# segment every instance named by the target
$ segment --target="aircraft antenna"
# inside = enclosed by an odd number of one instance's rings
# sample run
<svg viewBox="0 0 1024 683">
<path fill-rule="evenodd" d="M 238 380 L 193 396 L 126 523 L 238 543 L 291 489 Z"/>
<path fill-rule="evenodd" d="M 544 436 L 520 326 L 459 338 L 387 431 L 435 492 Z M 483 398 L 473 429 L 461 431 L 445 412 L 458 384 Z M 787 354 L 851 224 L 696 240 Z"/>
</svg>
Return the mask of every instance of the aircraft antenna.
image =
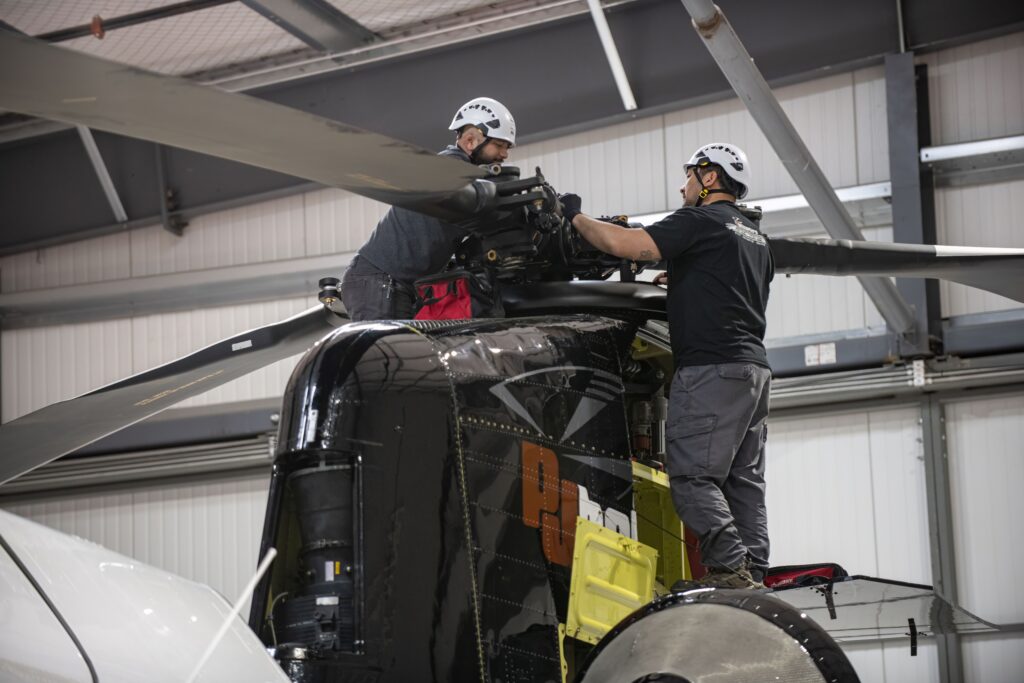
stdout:
<svg viewBox="0 0 1024 683">
<path fill-rule="evenodd" d="M 226 634 L 233 620 L 238 617 L 242 606 L 247 596 L 253 592 L 257 583 L 268 569 L 277 554 L 277 549 L 270 547 L 253 576 L 246 585 L 236 601 L 230 612 L 225 619 L 217 633 L 208 645 L 206 650 L 187 679 L 187 683 L 194 683 L 199 673 L 212 654 L 216 647 Z"/>
</svg>

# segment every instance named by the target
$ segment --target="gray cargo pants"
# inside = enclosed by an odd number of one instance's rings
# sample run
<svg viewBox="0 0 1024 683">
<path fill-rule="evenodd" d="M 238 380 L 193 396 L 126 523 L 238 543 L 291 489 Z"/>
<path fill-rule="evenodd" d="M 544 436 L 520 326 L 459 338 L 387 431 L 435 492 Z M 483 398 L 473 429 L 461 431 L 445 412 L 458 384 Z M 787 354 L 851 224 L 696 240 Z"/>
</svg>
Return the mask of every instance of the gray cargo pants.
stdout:
<svg viewBox="0 0 1024 683">
<path fill-rule="evenodd" d="M 675 507 L 684 524 L 699 537 L 703 565 L 710 567 L 737 568 L 748 554 L 755 570 L 764 570 L 768 567 L 769 547 L 765 501 L 764 458 L 771 372 L 767 368 L 751 363 L 725 363 L 678 368 L 672 382 L 667 421 L 668 458 L 667 468 Z"/>
<path fill-rule="evenodd" d="M 404 319 L 412 319 L 415 294 L 411 286 L 399 282 L 364 258 L 356 255 L 344 275 L 340 288 L 340 297 L 352 321 Z"/>
</svg>

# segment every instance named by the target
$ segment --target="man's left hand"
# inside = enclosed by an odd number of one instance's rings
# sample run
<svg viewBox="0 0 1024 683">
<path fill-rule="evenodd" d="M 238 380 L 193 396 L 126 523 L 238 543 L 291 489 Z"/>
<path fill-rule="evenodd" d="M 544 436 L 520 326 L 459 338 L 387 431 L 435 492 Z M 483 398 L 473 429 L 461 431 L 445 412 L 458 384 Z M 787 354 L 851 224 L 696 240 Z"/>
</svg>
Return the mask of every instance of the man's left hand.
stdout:
<svg viewBox="0 0 1024 683">
<path fill-rule="evenodd" d="M 566 193 L 558 196 L 562 207 L 562 214 L 571 225 L 576 215 L 581 213 L 582 198 L 578 195 L 573 193 Z"/>
</svg>

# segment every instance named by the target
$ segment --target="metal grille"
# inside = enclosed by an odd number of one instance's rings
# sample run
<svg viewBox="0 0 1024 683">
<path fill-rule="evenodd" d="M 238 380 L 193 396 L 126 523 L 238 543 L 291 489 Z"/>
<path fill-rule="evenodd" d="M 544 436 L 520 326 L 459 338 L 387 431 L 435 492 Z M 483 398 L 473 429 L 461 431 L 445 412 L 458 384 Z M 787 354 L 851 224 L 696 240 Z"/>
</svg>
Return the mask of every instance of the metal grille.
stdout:
<svg viewBox="0 0 1024 683">
<path fill-rule="evenodd" d="M 168 4 L 168 0 L 1 0 L 0 5 L 0 19 L 29 35 L 35 36 L 70 27 L 87 24 L 97 15 L 108 18 L 153 9 Z"/>
<path fill-rule="evenodd" d="M 368 45 L 356 43 L 349 49 L 327 51 L 320 45 L 304 43 L 302 30 L 272 21 L 255 9 L 264 5 L 271 15 L 276 9 L 273 1 L 161 0 L 0 0 L 0 20 L 25 34 L 56 41 L 60 46 L 160 73 L 187 76 L 234 90 L 264 85 L 274 81 L 420 49 L 425 49 L 587 12 L 584 0 L 445 0 L 437 3 L 418 0 L 328 0 L 335 10 L 377 37 Z M 90 33 L 88 26 L 98 16 L 106 31 Z M 83 28 L 75 37 L 46 35 L 74 28 Z M 147 16 L 118 27 L 120 19 L 146 12 Z M 225 81 L 243 76 L 248 80 L 238 86 Z M 168 17 L 169 8 L 179 12 Z M 253 81 L 255 71 L 261 80 Z M 614 4 L 629 0 L 610 0 Z"/>
<path fill-rule="evenodd" d="M 340 11 L 377 34 L 396 27 L 413 27 L 418 24 L 425 25 L 439 18 L 465 16 L 473 10 L 498 4 L 488 0 L 449 0 L 426 2 L 419 0 L 329 0 L 330 4 Z"/>
<path fill-rule="evenodd" d="M 92 35 L 59 42 L 59 46 L 165 74 L 181 75 L 239 64 L 250 64 L 267 56 L 304 51 L 307 45 L 240 3 L 231 3 L 108 31 L 101 39 Z M 99 12 L 94 8 L 108 5 L 83 1 L 67 3 L 44 2 L 23 11 L 25 24 L 20 24 L 14 16 L 8 18 L 7 2 L 2 3 L 4 20 L 26 33 L 36 36 L 35 25 L 57 28 L 64 28 L 89 23 L 96 13 L 106 20 L 158 6 L 164 3 L 114 3 L 109 12 Z M 54 5 L 59 5 L 65 9 L 44 11 Z M 136 5 L 124 13 L 124 5 Z M 18 0 L 17 6 L 26 4 Z"/>
</svg>

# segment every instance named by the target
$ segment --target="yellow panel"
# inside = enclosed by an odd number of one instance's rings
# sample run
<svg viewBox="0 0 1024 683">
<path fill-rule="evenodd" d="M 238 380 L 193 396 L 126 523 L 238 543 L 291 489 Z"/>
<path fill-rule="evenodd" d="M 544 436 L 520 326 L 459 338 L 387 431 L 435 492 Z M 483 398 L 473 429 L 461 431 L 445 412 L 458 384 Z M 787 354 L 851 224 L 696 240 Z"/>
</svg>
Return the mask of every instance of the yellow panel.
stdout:
<svg viewBox="0 0 1024 683">
<path fill-rule="evenodd" d="M 669 477 L 664 471 L 658 470 L 633 460 L 632 467 L 634 480 L 642 480 L 651 482 L 666 489 L 669 489 Z"/>
<path fill-rule="evenodd" d="M 561 668 L 561 677 L 562 683 L 566 683 L 568 668 L 565 656 L 564 639 L 566 635 L 566 626 L 560 623 L 558 626 L 558 639 Z"/>
<path fill-rule="evenodd" d="M 654 578 L 657 561 L 657 550 L 578 516 L 577 523 L 566 634 L 593 645 L 623 618 L 652 599 Z"/>
<path fill-rule="evenodd" d="M 634 505 L 637 516 L 637 536 L 640 541 L 656 549 L 659 553 L 656 576 L 663 585 L 669 586 L 681 579 L 691 579 L 684 541 L 684 528 L 677 515 L 672 501 L 668 477 L 666 473 L 633 461 L 634 489 Z"/>
</svg>

